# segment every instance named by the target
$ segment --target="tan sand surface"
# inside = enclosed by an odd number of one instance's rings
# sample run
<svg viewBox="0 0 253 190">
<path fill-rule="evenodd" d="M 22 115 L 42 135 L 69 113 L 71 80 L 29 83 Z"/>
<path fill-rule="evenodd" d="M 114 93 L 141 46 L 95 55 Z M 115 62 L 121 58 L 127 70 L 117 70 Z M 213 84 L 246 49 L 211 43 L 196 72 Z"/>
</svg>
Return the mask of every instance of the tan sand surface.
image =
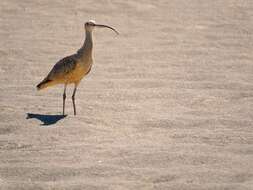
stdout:
<svg viewBox="0 0 253 190">
<path fill-rule="evenodd" d="M 155 189 L 168 190 L 253 190 L 253 185 L 253 0 L 247 0 L 128 0 L 124 1 L 102 0 L 97 1 L 87 0 L 0 0 L 0 190 L 11 190 L 148 190 Z M 82 45 L 84 38 L 83 23 L 90 19 L 115 27 L 120 33 L 119 37 L 107 29 L 97 29 L 94 33 L 94 63 L 91 73 L 80 84 L 76 96 L 78 116 L 74 116 L 71 100 L 72 86 L 68 87 L 66 107 L 67 117 L 61 118 L 63 86 L 58 86 L 38 92 L 35 87 L 59 59 L 73 53 Z"/>
</svg>

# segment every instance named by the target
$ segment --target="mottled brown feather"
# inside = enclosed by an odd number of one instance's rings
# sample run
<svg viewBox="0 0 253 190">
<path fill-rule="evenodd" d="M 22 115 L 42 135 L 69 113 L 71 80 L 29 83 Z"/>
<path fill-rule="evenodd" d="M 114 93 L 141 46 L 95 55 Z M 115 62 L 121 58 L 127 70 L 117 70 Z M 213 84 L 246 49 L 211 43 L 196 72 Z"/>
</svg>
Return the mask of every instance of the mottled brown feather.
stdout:
<svg viewBox="0 0 253 190">
<path fill-rule="evenodd" d="M 75 68 L 77 64 L 77 60 L 74 55 L 70 55 L 72 56 L 68 56 L 62 59 L 57 62 L 49 73 L 47 77 L 45 77 L 49 80 L 56 80 L 62 78 L 75 69 Z"/>
</svg>

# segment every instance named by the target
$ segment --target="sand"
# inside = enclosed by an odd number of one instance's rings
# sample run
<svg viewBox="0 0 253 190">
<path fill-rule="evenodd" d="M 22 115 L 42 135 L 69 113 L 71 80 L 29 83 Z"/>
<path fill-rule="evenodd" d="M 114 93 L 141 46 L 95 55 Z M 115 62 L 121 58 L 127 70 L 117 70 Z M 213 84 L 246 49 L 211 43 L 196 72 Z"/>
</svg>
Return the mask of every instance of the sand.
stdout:
<svg viewBox="0 0 253 190">
<path fill-rule="evenodd" d="M 0 0 L 0 190 L 7 190 L 101 190 L 124 190 L 128 189 L 147 190 L 155 189 L 184 190 L 253 190 L 253 50 L 253 2 L 249 0 L 217 0 L 211 1 L 189 0 L 149 0 L 131 1 L 45 0 L 41 1 L 25 0 Z M 61 117 L 63 86 L 57 86 L 38 92 L 35 85 L 40 82 L 59 59 L 75 52 L 82 44 L 85 36 L 83 23 L 91 18 L 98 23 L 111 25 L 120 31 L 120 35 L 116 36 L 112 31 L 104 29 L 94 30 L 94 64 L 91 72 L 80 84 L 76 95 L 77 111 L 78 116 L 74 116 L 71 100 L 72 86 L 68 86 L 66 108 L 67 117 Z"/>
</svg>

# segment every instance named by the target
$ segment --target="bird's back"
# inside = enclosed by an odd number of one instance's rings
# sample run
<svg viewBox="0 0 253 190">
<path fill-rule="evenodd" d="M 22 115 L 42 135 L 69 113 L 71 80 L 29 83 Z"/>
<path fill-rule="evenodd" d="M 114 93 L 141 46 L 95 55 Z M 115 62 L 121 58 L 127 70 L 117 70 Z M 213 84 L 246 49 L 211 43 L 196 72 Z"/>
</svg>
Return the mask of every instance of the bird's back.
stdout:
<svg viewBox="0 0 253 190">
<path fill-rule="evenodd" d="M 57 84 L 66 83 L 64 84 L 73 83 L 79 83 L 82 78 L 87 74 L 88 74 L 91 68 L 92 63 L 92 59 L 91 56 L 82 57 L 82 58 L 77 55 L 78 54 L 73 54 L 62 59 L 57 62 L 44 80 L 38 85 L 37 86 L 38 89 L 42 89 Z"/>
<path fill-rule="evenodd" d="M 77 65 L 77 61 L 78 62 L 74 55 L 70 55 L 72 56 L 68 56 L 62 59 L 57 62 L 49 73 L 47 77 L 46 78 L 50 80 L 60 80 L 65 78 L 66 76 L 67 75 L 75 69 Z"/>
</svg>

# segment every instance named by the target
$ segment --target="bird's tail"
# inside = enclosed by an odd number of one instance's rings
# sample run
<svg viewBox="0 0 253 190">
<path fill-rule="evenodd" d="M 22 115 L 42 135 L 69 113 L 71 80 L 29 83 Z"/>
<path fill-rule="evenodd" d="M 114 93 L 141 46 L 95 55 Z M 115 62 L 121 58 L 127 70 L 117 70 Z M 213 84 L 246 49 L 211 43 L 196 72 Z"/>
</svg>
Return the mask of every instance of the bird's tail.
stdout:
<svg viewBox="0 0 253 190">
<path fill-rule="evenodd" d="M 52 80 L 46 79 L 45 79 L 37 85 L 37 90 L 41 90 L 48 87 L 49 86 L 51 86 Z"/>
</svg>

